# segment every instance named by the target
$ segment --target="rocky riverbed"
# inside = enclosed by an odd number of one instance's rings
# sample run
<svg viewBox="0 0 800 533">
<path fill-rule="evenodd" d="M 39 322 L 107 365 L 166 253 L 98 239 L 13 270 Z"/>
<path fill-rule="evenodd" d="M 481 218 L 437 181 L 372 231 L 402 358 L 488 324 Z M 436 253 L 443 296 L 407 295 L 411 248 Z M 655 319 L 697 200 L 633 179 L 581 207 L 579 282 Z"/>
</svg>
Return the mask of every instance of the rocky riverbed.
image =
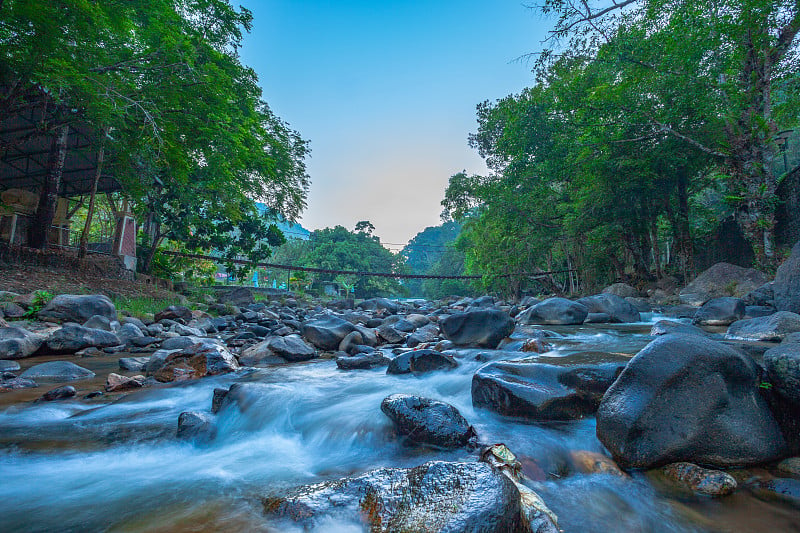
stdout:
<svg viewBox="0 0 800 533">
<path fill-rule="evenodd" d="M 735 302 L 707 297 L 702 307 L 654 306 L 638 297 L 624 298 L 611 292 L 575 301 L 558 298 L 507 303 L 488 297 L 441 302 L 373 300 L 314 303 L 284 297 L 257 303 L 247 289 L 222 297 L 215 316 L 174 305 L 146 321 L 121 316 L 103 295 L 58 296 L 31 321 L 12 321 L 0 331 L 0 529 L 11 531 L 194 531 L 198 530 L 315 531 L 791 531 L 800 523 L 800 473 L 797 384 L 800 377 L 800 315 L 776 308 L 765 296 L 757 306 L 747 294 Z"/>
</svg>

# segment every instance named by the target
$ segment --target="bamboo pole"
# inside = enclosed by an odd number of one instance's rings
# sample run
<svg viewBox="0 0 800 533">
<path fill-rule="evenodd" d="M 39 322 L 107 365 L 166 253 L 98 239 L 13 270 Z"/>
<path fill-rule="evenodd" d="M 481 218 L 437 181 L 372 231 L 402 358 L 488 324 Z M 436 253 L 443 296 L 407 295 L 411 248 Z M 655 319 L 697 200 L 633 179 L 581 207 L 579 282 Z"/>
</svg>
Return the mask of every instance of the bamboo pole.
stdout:
<svg viewBox="0 0 800 533">
<path fill-rule="evenodd" d="M 91 191 L 85 224 L 81 235 L 78 256 L 81 259 L 85 257 L 87 253 L 88 241 L 88 236 L 94 212 L 96 196 L 99 182 L 101 175 L 104 159 L 104 150 L 107 133 L 107 127 L 102 130 L 98 156 L 97 166 Z"/>
</svg>

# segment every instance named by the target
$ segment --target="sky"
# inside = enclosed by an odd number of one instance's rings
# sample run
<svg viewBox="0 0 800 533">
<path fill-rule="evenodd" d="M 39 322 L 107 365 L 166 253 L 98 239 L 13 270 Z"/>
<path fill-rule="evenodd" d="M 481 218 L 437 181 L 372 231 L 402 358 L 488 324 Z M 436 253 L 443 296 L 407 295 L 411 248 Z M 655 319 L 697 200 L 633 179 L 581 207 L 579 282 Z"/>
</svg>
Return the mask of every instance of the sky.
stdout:
<svg viewBox="0 0 800 533">
<path fill-rule="evenodd" d="M 440 224 L 441 202 L 450 176 L 462 170 L 472 173 L 487 173 L 482 160 L 467 144 L 468 133 L 476 131 L 476 104 L 516 93 L 533 83 L 532 64 L 520 57 L 541 50 L 551 24 L 518 0 L 328 0 L 238 0 L 254 14 L 254 25 L 241 50 L 242 61 L 257 72 L 265 97 L 273 111 L 310 142 L 311 156 L 307 162 L 311 183 L 308 206 L 299 222 L 310 230 L 340 225 L 352 230 L 357 221 L 369 220 L 386 246 L 396 251 L 424 227 Z"/>
</svg>

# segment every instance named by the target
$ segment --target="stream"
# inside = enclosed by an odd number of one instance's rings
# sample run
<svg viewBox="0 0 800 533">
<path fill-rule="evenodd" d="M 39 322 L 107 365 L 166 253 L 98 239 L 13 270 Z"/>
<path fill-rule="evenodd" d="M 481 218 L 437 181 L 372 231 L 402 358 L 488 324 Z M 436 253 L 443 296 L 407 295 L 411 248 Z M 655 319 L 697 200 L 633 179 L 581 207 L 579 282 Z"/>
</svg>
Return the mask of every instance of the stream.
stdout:
<svg viewBox="0 0 800 533">
<path fill-rule="evenodd" d="M 344 372 L 330 358 L 257 369 L 137 391 L 116 400 L 74 400 L 46 403 L 25 402 L 42 394 L 41 388 L 31 397 L 9 394 L 0 406 L 0 531 L 286 531 L 266 521 L 260 498 L 300 485 L 338 478 L 383 466 L 412 467 L 430 460 L 474 461 L 478 452 L 464 449 L 448 451 L 408 446 L 396 437 L 389 419 L 380 411 L 381 400 L 393 392 L 419 395 L 450 402 L 474 425 L 481 443 L 504 443 L 519 457 L 530 485 L 559 517 L 559 525 L 566 532 L 717 532 L 800 531 L 800 511 L 783 504 L 760 501 L 743 488 L 730 497 L 717 499 L 675 492 L 655 474 L 638 472 L 629 477 L 578 473 L 567 467 L 572 451 L 605 452 L 595 435 L 595 419 L 546 424 L 523 423 L 471 406 L 471 375 L 489 360 L 570 357 L 599 362 L 607 354 L 632 356 L 650 341 L 650 324 L 664 317 L 646 315 L 646 323 L 553 327 L 555 350 L 539 355 L 517 351 L 526 335 L 520 328 L 502 350 L 461 349 L 453 352 L 461 365 L 453 370 L 417 375 L 387 375 L 385 368 Z M 264 392 L 245 413 L 230 405 L 217 415 L 218 437 L 209 445 L 180 442 L 175 437 L 178 415 L 185 411 L 210 411 L 213 390 L 239 382 L 259 382 Z M 104 378 L 117 357 L 73 359 Z M 100 387 L 97 383 L 75 382 L 81 396 Z M 330 523 L 322 531 L 354 531 L 352 525 Z M 29 366 L 43 359 L 20 361 Z"/>
</svg>

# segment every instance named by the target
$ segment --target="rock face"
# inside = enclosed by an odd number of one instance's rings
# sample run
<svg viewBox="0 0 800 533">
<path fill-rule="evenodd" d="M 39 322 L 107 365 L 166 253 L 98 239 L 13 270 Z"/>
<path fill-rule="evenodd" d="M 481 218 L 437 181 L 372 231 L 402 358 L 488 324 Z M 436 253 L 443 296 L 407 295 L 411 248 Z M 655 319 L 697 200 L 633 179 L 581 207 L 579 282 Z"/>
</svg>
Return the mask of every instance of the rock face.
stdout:
<svg viewBox="0 0 800 533">
<path fill-rule="evenodd" d="M 723 262 L 714 265 L 702 273 L 693 281 L 679 292 L 679 296 L 682 303 L 698 306 L 713 298 L 728 296 L 742 297 L 768 282 L 769 278 L 763 273 L 753 269 L 741 267 Z"/>
<path fill-rule="evenodd" d="M 563 298 L 550 298 L 531 307 L 520 314 L 517 318 L 518 322 L 522 324 L 577 325 L 582 324 L 588 315 L 588 309 L 582 304 Z"/>
<path fill-rule="evenodd" d="M 336 351 L 339 345 L 346 335 L 356 330 L 355 326 L 351 323 L 338 317 L 332 316 L 322 318 L 310 321 L 304 324 L 302 333 L 304 338 L 319 349 L 327 351 Z"/>
<path fill-rule="evenodd" d="M 20 375 L 21 378 L 32 379 L 39 381 L 67 381 L 87 379 L 95 376 L 94 372 L 67 361 L 52 361 L 33 366 Z"/>
<path fill-rule="evenodd" d="M 116 334 L 104 330 L 88 328 L 75 324 L 66 324 L 60 329 L 56 331 L 47 339 L 46 344 L 48 351 L 55 353 L 74 353 L 84 348 L 91 347 L 101 348 L 120 345 L 122 342 Z"/>
<path fill-rule="evenodd" d="M 299 488 L 285 496 L 264 499 L 264 508 L 267 515 L 300 523 L 305 530 L 315 529 L 323 519 L 374 532 L 426 531 L 444 533 L 520 533 L 526 530 L 523 524 L 519 492 L 512 480 L 485 463 L 457 463 L 434 461 L 409 469 L 383 468 L 354 477 Z"/>
<path fill-rule="evenodd" d="M 697 335 L 667 334 L 653 341 L 631 360 L 604 396 L 597 413 L 597 436 L 622 467 L 645 468 L 683 461 L 723 467 L 754 464 L 773 460 L 785 453 L 787 446 L 779 426 L 759 392 L 759 368 L 752 359 L 727 346 Z"/>
<path fill-rule="evenodd" d="M 797 242 L 792 249 L 790 256 L 778 269 L 772 286 L 774 297 L 774 305 L 778 311 L 788 311 L 800 314 L 800 241 Z"/>
<path fill-rule="evenodd" d="M 641 321 L 641 317 L 639 312 L 636 307 L 619 296 L 612 294 L 600 294 L 579 299 L 577 302 L 587 307 L 589 313 L 603 313 L 609 316 L 610 322 L 619 323 L 628 323 Z"/>
<path fill-rule="evenodd" d="M 457 345 L 488 348 L 494 349 L 499 345 L 500 341 L 512 333 L 514 329 L 514 322 L 507 313 L 496 309 L 480 309 L 448 316 L 440 321 L 440 325 L 443 336 Z"/>
<path fill-rule="evenodd" d="M 504 415 L 536 420 L 562 420 L 579 419 L 596 411 L 605 392 L 611 385 L 624 367 L 624 363 L 606 363 L 594 365 L 558 366 L 549 364 L 502 361 L 488 364 L 475 373 L 472 382 L 472 400 L 474 406 L 490 409 Z"/>
<path fill-rule="evenodd" d="M 737 321 L 730 325 L 725 336 L 727 339 L 755 341 L 772 341 L 779 342 L 792 333 L 800 331 L 800 315 L 786 311 L 780 311 L 768 316 L 742 320 Z"/>
<path fill-rule="evenodd" d="M 0 329 L 0 359 L 19 359 L 27 357 L 36 352 L 44 342 L 45 338 L 20 327 L 5 327 Z"/>
<path fill-rule="evenodd" d="M 736 489 L 738 485 L 735 479 L 730 475 L 722 471 L 703 468 L 691 463 L 681 462 L 670 464 L 664 468 L 664 473 L 668 478 L 673 480 L 688 489 L 698 493 L 713 496 L 723 496 L 733 493 Z"/>
<path fill-rule="evenodd" d="M 704 303 L 694 316 L 693 321 L 694 324 L 714 326 L 727 326 L 738 320 L 742 319 L 745 315 L 745 305 L 742 299 L 730 297 L 722 297 L 718 298 L 714 298 Z"/>
<path fill-rule="evenodd" d="M 421 373 L 439 370 L 448 370 L 457 367 L 458 364 L 453 357 L 430 349 L 421 349 L 423 350 L 410 351 L 397 356 L 391 360 L 387 369 L 387 374 L 398 374 Z"/>
<path fill-rule="evenodd" d="M 384 399 L 381 404 L 381 409 L 384 414 L 391 419 L 400 433 L 415 443 L 434 446 L 442 448 L 455 448 L 466 446 L 476 434 L 473 428 L 454 406 L 447 403 L 423 397 L 401 394 L 394 394 Z"/>
<path fill-rule="evenodd" d="M 83 323 L 95 315 L 99 315 L 107 318 L 111 321 L 117 320 L 116 308 L 109 298 L 103 295 L 57 295 L 38 314 L 39 320 L 65 321 Z"/>
</svg>

